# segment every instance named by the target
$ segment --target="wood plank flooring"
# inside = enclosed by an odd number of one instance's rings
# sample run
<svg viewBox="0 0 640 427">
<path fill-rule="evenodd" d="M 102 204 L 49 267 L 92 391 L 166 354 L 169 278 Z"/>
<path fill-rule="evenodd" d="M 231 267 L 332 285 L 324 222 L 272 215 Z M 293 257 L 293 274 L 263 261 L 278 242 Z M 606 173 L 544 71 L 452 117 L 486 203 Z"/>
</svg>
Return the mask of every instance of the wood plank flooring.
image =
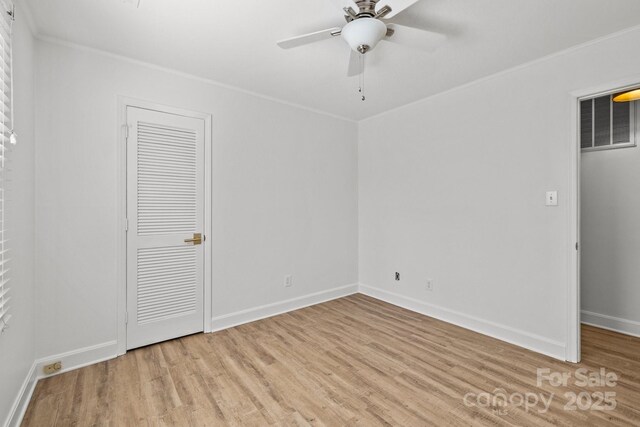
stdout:
<svg viewBox="0 0 640 427">
<path fill-rule="evenodd" d="M 331 426 L 524 425 L 640 425 L 640 340 L 592 327 L 583 327 L 583 362 L 578 365 L 565 363 L 358 294 L 216 333 L 195 335 L 131 351 L 119 358 L 42 380 L 38 384 L 23 421 L 23 426 L 226 426 L 317 425 Z M 616 410 L 565 410 L 565 393 L 615 391 Z M 547 400 L 554 394 L 549 410 L 544 413 L 542 403 L 526 410 L 517 396 L 505 407 L 484 398 L 501 388 L 510 397 L 514 393 L 542 393 Z M 620 376 L 615 387 L 580 387 L 575 384 L 575 369 L 584 368 L 597 373 L 601 367 Z M 537 387 L 536 368 L 548 368 L 552 372 L 572 373 L 567 386 L 555 387 L 546 382 Z"/>
</svg>

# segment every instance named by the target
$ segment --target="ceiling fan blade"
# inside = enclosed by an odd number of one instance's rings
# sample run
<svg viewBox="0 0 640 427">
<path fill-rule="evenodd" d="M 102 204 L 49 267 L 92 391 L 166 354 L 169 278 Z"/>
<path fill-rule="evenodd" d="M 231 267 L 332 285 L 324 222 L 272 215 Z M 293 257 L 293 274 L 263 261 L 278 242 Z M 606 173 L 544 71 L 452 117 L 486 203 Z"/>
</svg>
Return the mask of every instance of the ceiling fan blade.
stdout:
<svg viewBox="0 0 640 427">
<path fill-rule="evenodd" d="M 376 7 L 376 11 L 378 12 L 387 5 L 391 8 L 391 12 L 387 13 L 383 18 L 387 19 L 391 18 L 409 7 L 420 0 L 382 0 L 377 3 Z"/>
<path fill-rule="evenodd" d="M 355 11 L 358 11 L 359 9 L 356 4 L 354 0 L 333 0 L 331 1 L 343 10 L 346 8 L 351 8 Z"/>
<path fill-rule="evenodd" d="M 283 40 L 277 42 L 278 46 L 284 49 L 288 49 L 297 47 L 323 40 L 328 39 L 340 34 L 341 28 L 337 27 L 319 31 Z"/>
<path fill-rule="evenodd" d="M 442 34 L 420 29 L 394 24 L 387 24 L 388 29 L 393 30 L 393 34 L 384 38 L 383 40 L 399 44 L 424 51 L 431 52 L 437 49 L 446 40 L 446 36 Z"/>
<path fill-rule="evenodd" d="M 350 77 L 360 74 L 361 70 L 361 62 L 360 54 L 351 49 L 350 50 L 350 56 L 348 69 L 347 76 Z"/>
</svg>

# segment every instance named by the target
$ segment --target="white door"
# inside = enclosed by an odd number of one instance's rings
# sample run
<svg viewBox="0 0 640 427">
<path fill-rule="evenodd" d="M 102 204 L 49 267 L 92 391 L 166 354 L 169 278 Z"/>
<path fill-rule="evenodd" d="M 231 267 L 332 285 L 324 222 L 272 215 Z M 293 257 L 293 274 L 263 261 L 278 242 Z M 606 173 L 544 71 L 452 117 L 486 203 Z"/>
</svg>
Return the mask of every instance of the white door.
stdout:
<svg viewBox="0 0 640 427">
<path fill-rule="evenodd" d="M 127 350 L 138 347 L 202 331 L 204 326 L 204 250 L 202 245 L 204 226 L 204 154 L 205 120 L 128 106 L 127 113 L 128 136 L 127 145 Z"/>
</svg>

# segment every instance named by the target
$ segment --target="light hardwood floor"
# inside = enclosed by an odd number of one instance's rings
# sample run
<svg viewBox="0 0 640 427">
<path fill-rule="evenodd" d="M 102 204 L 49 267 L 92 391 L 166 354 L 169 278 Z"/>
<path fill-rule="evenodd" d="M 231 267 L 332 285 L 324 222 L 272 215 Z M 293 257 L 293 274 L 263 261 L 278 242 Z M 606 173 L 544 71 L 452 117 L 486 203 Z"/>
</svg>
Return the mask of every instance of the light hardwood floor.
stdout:
<svg viewBox="0 0 640 427">
<path fill-rule="evenodd" d="M 640 425 L 640 339 L 585 326 L 583 333 L 583 362 L 578 365 L 565 363 L 358 294 L 212 334 L 199 334 L 131 351 L 119 358 L 39 381 L 23 422 L 25 426 L 159 425 L 253 426 L 286 425 L 368 426 L 379 425 L 410 426 L 439 425 Z M 576 387 L 574 377 L 567 386 L 536 385 L 536 368 L 548 368 L 552 371 L 574 373 L 578 367 L 598 371 L 602 366 L 620 377 L 616 387 Z M 550 411 L 541 414 L 542 403 L 528 411 L 514 404 L 504 407 L 466 406 L 462 398 L 468 393 L 493 393 L 498 388 L 508 393 L 542 393 L 547 398 L 554 393 Z M 563 410 L 568 401 L 563 394 L 574 391 L 589 393 L 611 391 L 616 393 L 617 408 L 613 411 Z"/>
</svg>

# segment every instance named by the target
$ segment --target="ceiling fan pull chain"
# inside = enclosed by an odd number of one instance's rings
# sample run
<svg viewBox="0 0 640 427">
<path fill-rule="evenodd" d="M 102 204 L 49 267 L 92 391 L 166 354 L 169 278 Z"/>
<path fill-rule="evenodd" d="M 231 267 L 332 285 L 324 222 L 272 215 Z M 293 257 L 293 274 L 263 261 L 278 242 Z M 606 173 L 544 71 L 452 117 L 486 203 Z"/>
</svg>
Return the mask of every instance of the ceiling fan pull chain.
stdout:
<svg viewBox="0 0 640 427">
<path fill-rule="evenodd" d="M 362 95 L 361 100 L 363 103 L 366 99 L 365 94 L 365 56 L 364 54 L 360 54 L 360 63 L 361 67 L 360 80 L 360 87 L 359 91 Z"/>
<path fill-rule="evenodd" d="M 362 101 L 364 102 L 365 98 L 366 99 L 364 95 L 364 76 L 365 62 L 366 62 L 364 54 L 362 54 Z"/>
<path fill-rule="evenodd" d="M 361 93 L 362 93 L 362 56 L 361 54 L 358 58 L 359 71 L 358 75 L 359 81 L 359 85 L 358 92 Z"/>
</svg>

